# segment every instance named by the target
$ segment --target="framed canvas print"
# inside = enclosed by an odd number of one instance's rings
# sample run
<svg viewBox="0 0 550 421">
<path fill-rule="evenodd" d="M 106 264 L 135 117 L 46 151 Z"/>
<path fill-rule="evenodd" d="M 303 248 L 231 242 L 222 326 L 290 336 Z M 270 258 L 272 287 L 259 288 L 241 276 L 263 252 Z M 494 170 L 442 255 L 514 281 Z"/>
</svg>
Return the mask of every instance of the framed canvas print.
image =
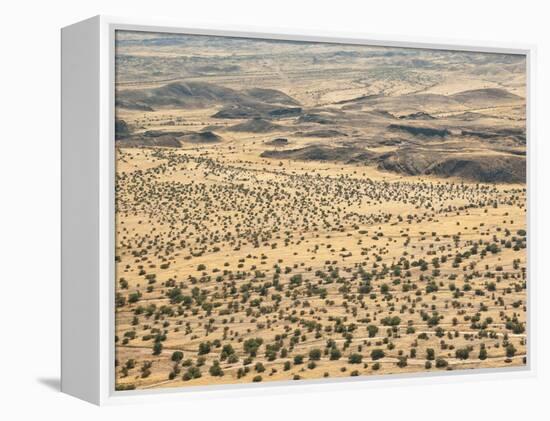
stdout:
<svg viewBox="0 0 550 421">
<path fill-rule="evenodd" d="M 366 380 L 432 381 L 457 374 L 507 377 L 532 371 L 528 237 L 530 48 L 486 45 L 466 45 L 301 33 L 263 33 L 227 28 L 199 29 L 98 17 L 62 29 L 62 390 L 97 404 L 155 397 L 252 393 L 271 387 L 293 390 L 364 385 Z"/>
</svg>

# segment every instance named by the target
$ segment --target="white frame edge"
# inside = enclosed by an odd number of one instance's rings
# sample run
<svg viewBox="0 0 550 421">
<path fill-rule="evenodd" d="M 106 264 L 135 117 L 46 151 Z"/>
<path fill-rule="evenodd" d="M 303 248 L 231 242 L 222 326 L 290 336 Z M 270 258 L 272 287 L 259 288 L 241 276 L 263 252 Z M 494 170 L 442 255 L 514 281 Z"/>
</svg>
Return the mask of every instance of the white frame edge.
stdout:
<svg viewBox="0 0 550 421">
<path fill-rule="evenodd" d="M 97 62 L 90 62 L 90 66 L 98 70 L 98 89 L 93 86 L 83 87 L 65 80 L 74 70 L 68 58 L 76 53 L 62 41 L 62 290 L 62 391 L 99 405 L 147 402 L 164 402 L 191 399 L 244 397 L 257 395 L 340 391 L 344 390 L 451 383 L 471 381 L 516 379 L 536 376 L 537 345 L 536 330 L 536 283 L 532 276 L 535 267 L 532 245 L 537 243 L 535 230 L 531 229 L 536 210 L 534 196 L 536 146 L 533 138 L 534 116 L 532 110 L 534 102 L 534 62 L 536 50 L 534 45 L 515 45 L 481 41 L 461 41 L 334 32 L 228 25 L 201 24 L 148 19 L 135 19 L 98 16 L 62 29 L 62 38 L 73 38 L 78 32 L 77 28 L 93 32 L 99 48 Z M 115 159 L 114 148 L 114 35 L 116 30 L 128 30 L 255 38 L 397 47 L 454 50 L 525 55 L 527 63 L 527 161 L 528 293 L 527 306 L 528 355 L 526 367 L 497 369 L 478 369 L 439 373 L 395 375 L 250 384 L 220 385 L 154 390 L 114 391 L 114 322 L 115 269 L 114 182 Z M 69 211 L 86 199 L 85 195 L 71 197 L 67 179 L 73 179 L 75 184 L 87 183 L 98 191 L 97 208 L 85 217 L 83 224 L 77 231 L 72 224 Z M 71 261 L 74 247 L 93 248 L 96 243 L 82 244 L 80 239 L 97 237 L 97 277 L 74 277 L 81 269 L 80 263 Z M 78 167 L 67 165 L 67 161 L 78 155 L 87 141 L 96 141 L 97 153 L 83 158 L 93 161 L 93 170 L 85 172 Z M 72 302 L 78 302 L 78 288 L 72 288 L 74 282 L 98 295 L 92 295 L 90 306 L 92 314 L 84 316 Z M 98 119 L 88 133 L 76 137 L 82 123 L 78 113 L 84 113 L 85 109 L 97 111 Z M 86 339 L 84 335 L 74 335 L 75 323 L 80 323 L 80 331 L 98 333 L 87 342 L 98 345 L 86 350 L 79 342 Z M 92 364 L 86 373 L 79 371 L 77 355 L 82 361 L 97 362 L 97 368 Z M 79 256 L 93 266 L 90 255 L 81 252 Z M 72 141 L 80 141 L 76 149 L 69 148 Z M 97 110 L 89 104 L 98 99 Z M 88 74 L 84 80 L 93 80 L 93 74 Z M 80 48 L 93 48 L 78 42 Z"/>
<path fill-rule="evenodd" d="M 100 19 L 96 17 L 65 28 L 61 32 L 61 70 L 62 74 L 61 87 L 61 162 L 61 244 L 61 303 L 61 391 L 94 403 L 100 403 L 99 381 L 101 372 L 99 351 L 101 338 L 99 318 L 99 249 L 99 176 L 100 114 L 100 48 L 99 37 Z"/>
</svg>

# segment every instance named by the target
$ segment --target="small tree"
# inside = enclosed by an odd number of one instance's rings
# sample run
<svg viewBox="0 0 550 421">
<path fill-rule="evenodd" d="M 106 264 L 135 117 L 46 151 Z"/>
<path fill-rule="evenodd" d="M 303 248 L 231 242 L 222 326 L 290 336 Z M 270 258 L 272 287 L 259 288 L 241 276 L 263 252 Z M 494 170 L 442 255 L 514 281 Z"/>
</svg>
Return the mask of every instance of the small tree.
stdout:
<svg viewBox="0 0 550 421">
<path fill-rule="evenodd" d="M 316 361 L 320 360 L 322 353 L 322 352 L 320 349 L 316 348 L 309 351 L 309 358 L 312 360 Z"/>
<path fill-rule="evenodd" d="M 262 344 L 263 343 L 263 339 L 259 338 L 250 338 L 244 342 L 243 346 L 246 353 L 253 357 L 255 357 L 259 348 Z"/>
<path fill-rule="evenodd" d="M 330 351 L 330 360 L 338 360 L 340 359 L 342 355 L 340 351 L 335 347 L 333 347 Z"/>
<path fill-rule="evenodd" d="M 349 360 L 347 361 L 351 364 L 360 364 L 362 361 L 362 355 L 357 353 L 356 353 L 349 355 Z"/>
<path fill-rule="evenodd" d="M 255 371 L 259 373 L 263 372 L 265 371 L 265 367 L 261 362 L 257 362 L 255 366 Z"/>
<path fill-rule="evenodd" d="M 385 355 L 384 351 L 381 349 L 374 349 L 371 353 L 371 357 L 373 360 L 377 360 L 383 358 Z"/>
<path fill-rule="evenodd" d="M 460 348 L 462 349 L 458 349 L 455 351 L 455 355 L 457 359 L 464 360 L 468 359 L 469 357 L 470 350 L 467 348 Z"/>
<path fill-rule="evenodd" d="M 509 358 L 514 357 L 517 351 L 513 344 L 508 344 L 506 347 L 506 356 Z"/>
<path fill-rule="evenodd" d="M 479 359 L 481 360 L 483 360 L 487 359 L 488 355 L 487 351 L 484 345 L 482 345 L 479 352 Z"/>
<path fill-rule="evenodd" d="M 427 348 L 426 351 L 426 359 L 431 361 L 435 359 L 435 353 L 434 349 L 430 348 Z"/>
<path fill-rule="evenodd" d="M 224 374 L 223 370 L 221 368 L 218 360 L 215 360 L 209 370 L 209 372 L 212 376 L 219 377 L 223 376 Z"/>
<path fill-rule="evenodd" d="M 370 325 L 367 327 L 368 335 L 370 338 L 375 337 L 379 330 L 377 326 L 373 325 Z"/>
<path fill-rule="evenodd" d="M 209 353 L 211 349 L 211 345 L 210 342 L 204 342 L 199 344 L 198 355 L 204 355 Z"/>
<path fill-rule="evenodd" d="M 158 355 L 162 352 L 162 348 L 163 348 L 162 344 L 159 340 L 158 342 L 155 342 L 153 346 L 153 355 Z"/>
<path fill-rule="evenodd" d="M 235 354 L 235 350 L 233 348 L 231 344 L 228 344 L 224 345 L 221 352 L 220 357 L 222 361 L 231 356 Z"/>
<path fill-rule="evenodd" d="M 436 360 L 436 367 L 439 368 L 444 368 L 448 366 L 448 362 L 444 359 L 440 357 L 439 356 Z"/>
</svg>

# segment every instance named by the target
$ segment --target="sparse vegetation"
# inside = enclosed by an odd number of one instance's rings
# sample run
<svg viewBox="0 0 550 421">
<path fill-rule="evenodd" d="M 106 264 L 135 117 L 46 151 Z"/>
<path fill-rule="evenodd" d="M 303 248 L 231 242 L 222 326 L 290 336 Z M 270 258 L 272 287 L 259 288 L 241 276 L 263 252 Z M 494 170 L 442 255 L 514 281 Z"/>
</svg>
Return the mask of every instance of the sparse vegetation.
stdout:
<svg viewBox="0 0 550 421">
<path fill-rule="evenodd" d="M 356 55 L 354 47 L 324 46 L 327 52 L 315 57 L 303 47 L 297 55 L 292 44 L 274 44 L 271 58 L 284 65 L 265 79 L 262 51 L 243 42 L 228 55 L 222 47 L 226 40 L 197 45 L 191 36 L 185 42 L 206 54 L 182 61 L 176 36 L 159 61 L 152 43 L 137 41 L 121 45 L 117 62 L 116 181 L 116 390 L 319 378 L 522 365 L 526 363 L 527 259 L 524 98 L 513 93 L 522 86 L 521 57 L 511 56 L 497 63 L 484 58 L 483 76 L 456 61 L 448 67 L 441 51 L 435 67 L 430 53 L 414 50 L 408 55 Z M 244 83 L 240 73 L 245 68 L 255 76 Z"/>
</svg>

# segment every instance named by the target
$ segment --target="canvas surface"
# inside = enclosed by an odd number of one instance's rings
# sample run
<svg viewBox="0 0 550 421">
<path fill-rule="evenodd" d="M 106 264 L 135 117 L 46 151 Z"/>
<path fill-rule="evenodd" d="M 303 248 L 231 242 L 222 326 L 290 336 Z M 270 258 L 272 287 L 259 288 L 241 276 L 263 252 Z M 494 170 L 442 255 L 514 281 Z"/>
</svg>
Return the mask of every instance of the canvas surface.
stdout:
<svg viewBox="0 0 550 421">
<path fill-rule="evenodd" d="M 526 321 L 526 56 L 478 53 L 117 31 L 116 44 L 116 388 L 120 390 L 309 379 L 518 366 L 525 365 L 527 352 Z"/>
</svg>

